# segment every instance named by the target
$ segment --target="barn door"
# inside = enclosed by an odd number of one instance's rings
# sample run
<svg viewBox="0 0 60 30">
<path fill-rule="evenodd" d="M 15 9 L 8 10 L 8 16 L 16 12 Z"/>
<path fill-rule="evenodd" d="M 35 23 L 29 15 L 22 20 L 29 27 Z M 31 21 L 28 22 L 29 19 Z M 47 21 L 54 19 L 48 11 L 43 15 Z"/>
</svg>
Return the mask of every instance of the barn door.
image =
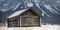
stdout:
<svg viewBox="0 0 60 30">
<path fill-rule="evenodd" d="M 24 26 L 28 27 L 39 26 L 40 25 L 39 21 L 40 22 L 38 18 L 30 17 L 21 17 L 21 26 L 26 27 Z"/>
</svg>

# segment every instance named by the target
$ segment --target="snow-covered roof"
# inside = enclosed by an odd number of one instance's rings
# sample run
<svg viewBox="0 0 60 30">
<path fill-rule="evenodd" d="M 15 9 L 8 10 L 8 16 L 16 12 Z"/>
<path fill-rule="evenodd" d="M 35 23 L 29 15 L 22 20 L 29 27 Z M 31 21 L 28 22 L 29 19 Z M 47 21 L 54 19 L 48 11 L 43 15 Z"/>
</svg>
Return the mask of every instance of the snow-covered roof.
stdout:
<svg viewBox="0 0 60 30">
<path fill-rule="evenodd" d="M 25 9 L 23 10 L 17 11 L 13 13 L 13 14 L 8 17 L 9 18 L 11 18 L 17 16 L 21 14 L 27 10 L 29 9 Z"/>
</svg>

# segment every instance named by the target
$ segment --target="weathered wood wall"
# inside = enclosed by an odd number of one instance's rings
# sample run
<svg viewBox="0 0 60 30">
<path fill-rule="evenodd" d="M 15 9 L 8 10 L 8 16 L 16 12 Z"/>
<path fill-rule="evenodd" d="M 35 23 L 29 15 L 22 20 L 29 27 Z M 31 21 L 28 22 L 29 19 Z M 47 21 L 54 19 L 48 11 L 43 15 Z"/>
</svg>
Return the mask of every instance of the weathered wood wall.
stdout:
<svg viewBox="0 0 60 30">
<path fill-rule="evenodd" d="M 24 26 L 25 25 L 26 26 L 26 25 L 28 26 L 29 25 L 29 26 L 40 26 L 40 16 L 39 16 L 36 14 L 33 11 L 29 10 L 20 15 L 21 18 L 21 21 L 22 21 L 22 26 Z M 31 23 L 33 23 L 32 25 Z M 30 22 L 31 19 L 31 22 Z M 28 24 L 27 21 L 28 21 Z M 25 22 L 24 21 L 25 21 Z M 34 24 L 35 23 L 35 24 Z M 31 24 L 31 25 L 30 24 Z"/>
</svg>

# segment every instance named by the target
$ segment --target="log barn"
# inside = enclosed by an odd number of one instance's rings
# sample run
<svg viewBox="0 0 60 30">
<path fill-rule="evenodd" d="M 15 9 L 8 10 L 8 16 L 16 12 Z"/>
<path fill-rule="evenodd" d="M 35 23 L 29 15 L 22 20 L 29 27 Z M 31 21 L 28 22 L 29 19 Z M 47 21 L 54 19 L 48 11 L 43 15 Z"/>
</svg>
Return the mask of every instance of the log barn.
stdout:
<svg viewBox="0 0 60 30">
<path fill-rule="evenodd" d="M 8 17 L 3 20 L 0 20 L 1 24 L 0 22 L 0 30 L 30 30 L 31 29 L 32 30 L 36 28 L 40 28 L 38 29 L 40 30 L 41 24 L 41 20 L 42 16 L 40 12 L 34 7 L 28 7 L 30 8 L 26 8 L 21 10 L 20 9 L 16 11 L 11 14 L 8 14 L 8 16 L 6 15 Z M 34 27 L 34 28 L 33 29 L 33 27 Z"/>
<path fill-rule="evenodd" d="M 8 17 L 6 21 L 6 26 L 9 27 L 40 27 L 41 25 L 41 15 L 40 14 L 35 8 L 31 7 L 32 8 L 29 8 L 18 11 L 15 12 Z"/>
</svg>

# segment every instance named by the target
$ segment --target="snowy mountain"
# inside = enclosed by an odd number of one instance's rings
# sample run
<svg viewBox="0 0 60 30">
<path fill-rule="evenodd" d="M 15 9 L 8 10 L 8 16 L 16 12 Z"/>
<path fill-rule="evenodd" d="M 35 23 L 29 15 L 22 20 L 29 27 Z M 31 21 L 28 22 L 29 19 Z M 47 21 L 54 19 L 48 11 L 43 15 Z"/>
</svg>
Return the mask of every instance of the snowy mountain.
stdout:
<svg viewBox="0 0 60 30">
<path fill-rule="evenodd" d="M 4 11 L 3 12 L 11 9 L 15 9 L 17 7 L 22 3 L 24 3 L 24 4 L 25 6 L 27 2 L 28 5 L 27 1 L 31 1 L 35 2 L 36 3 L 47 4 L 60 4 L 60 0 L 37 0 L 39 1 L 35 0 L 27 0 L 24 2 L 24 0 L 0 0 L 0 11 Z M 29 2 L 29 3 L 30 3 L 31 2 Z"/>
</svg>

